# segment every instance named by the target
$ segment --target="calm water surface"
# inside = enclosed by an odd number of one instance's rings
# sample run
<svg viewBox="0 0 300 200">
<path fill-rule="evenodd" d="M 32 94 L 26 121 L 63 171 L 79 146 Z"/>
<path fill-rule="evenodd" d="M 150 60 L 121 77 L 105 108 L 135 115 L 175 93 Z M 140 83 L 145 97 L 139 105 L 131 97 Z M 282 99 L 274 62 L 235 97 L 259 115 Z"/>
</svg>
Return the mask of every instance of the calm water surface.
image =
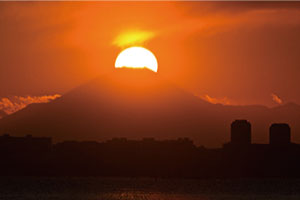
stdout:
<svg viewBox="0 0 300 200">
<path fill-rule="evenodd" d="M 281 180 L 271 179 L 264 179 L 258 180 L 254 179 L 238 180 L 194 180 L 188 179 L 184 180 L 172 179 L 128 178 L 36 178 L 28 177 L 22 178 L 6 177 L 2 177 L 0 181 L 0 200 L 32 200 L 80 200 L 141 200 L 216 200 L 239 199 L 243 200 L 254 199 L 270 200 L 277 199 L 300 199 L 300 179 L 285 179 Z"/>
</svg>

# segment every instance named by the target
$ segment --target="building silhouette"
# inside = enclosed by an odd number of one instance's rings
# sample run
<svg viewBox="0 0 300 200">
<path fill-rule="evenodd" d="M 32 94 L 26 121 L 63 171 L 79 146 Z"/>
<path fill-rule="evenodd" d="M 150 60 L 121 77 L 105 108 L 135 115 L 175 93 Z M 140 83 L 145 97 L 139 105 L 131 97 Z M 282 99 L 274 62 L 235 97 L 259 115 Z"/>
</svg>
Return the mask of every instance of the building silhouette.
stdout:
<svg viewBox="0 0 300 200">
<path fill-rule="evenodd" d="M 271 125 L 269 131 L 269 141 L 270 145 L 278 145 L 276 146 L 283 145 L 287 145 L 291 144 L 291 131 L 289 125 L 284 123 L 275 123 Z"/>
<path fill-rule="evenodd" d="M 209 149 L 202 146 L 196 146 L 193 141 L 187 138 L 183 138 L 163 140 L 157 140 L 154 138 L 144 138 L 140 140 L 135 140 L 124 138 L 113 138 L 104 142 L 90 141 L 65 141 L 53 144 L 51 138 L 43 137 L 34 137 L 30 135 L 23 137 L 15 137 L 8 135 L 0 136 L 0 156 L 2 160 L 0 167 L 0 176 L 115 176 L 136 177 L 145 176 L 149 177 L 204 178 L 230 178 L 253 177 L 257 178 L 274 177 L 296 177 L 300 178 L 300 144 L 291 143 L 291 132 L 288 124 L 272 124 L 270 127 L 270 144 L 256 144 L 251 142 L 251 125 L 249 121 L 245 120 L 234 120 L 231 125 L 231 140 L 221 148 Z"/>
<path fill-rule="evenodd" d="M 251 124 L 246 120 L 236 120 L 232 122 L 231 127 L 231 139 L 230 143 L 233 145 L 250 145 L 251 143 Z"/>
<path fill-rule="evenodd" d="M 34 137 L 31 135 L 27 135 L 24 137 L 18 137 L 10 136 L 9 134 L 5 134 L 1 136 L 0 137 L 0 150 L 7 152 L 13 151 L 15 152 L 19 151 L 21 153 L 33 151 L 39 153 L 45 152 L 50 150 L 52 146 L 52 138 L 48 137 Z"/>
</svg>

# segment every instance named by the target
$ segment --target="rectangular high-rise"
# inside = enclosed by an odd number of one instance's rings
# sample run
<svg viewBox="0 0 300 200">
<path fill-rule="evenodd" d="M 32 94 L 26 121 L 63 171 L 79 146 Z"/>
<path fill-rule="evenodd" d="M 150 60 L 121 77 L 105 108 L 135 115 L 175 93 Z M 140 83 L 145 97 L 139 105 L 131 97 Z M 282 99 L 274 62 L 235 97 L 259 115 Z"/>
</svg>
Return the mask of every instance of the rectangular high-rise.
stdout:
<svg viewBox="0 0 300 200">
<path fill-rule="evenodd" d="M 251 144 L 251 124 L 246 120 L 235 120 L 231 125 L 231 144 L 236 145 L 246 145 Z"/>
<path fill-rule="evenodd" d="M 271 145 L 287 145 L 291 143 L 291 131 L 289 125 L 284 123 L 275 123 L 270 126 L 270 132 L 269 141 Z"/>
</svg>

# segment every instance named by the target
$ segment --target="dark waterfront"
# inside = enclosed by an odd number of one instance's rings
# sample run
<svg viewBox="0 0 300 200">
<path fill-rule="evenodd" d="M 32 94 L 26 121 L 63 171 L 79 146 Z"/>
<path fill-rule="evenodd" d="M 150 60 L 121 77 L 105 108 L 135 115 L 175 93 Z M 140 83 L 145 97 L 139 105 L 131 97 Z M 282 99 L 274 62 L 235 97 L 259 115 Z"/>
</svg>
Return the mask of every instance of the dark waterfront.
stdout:
<svg viewBox="0 0 300 200">
<path fill-rule="evenodd" d="M 232 180 L 218 179 L 163 179 L 141 178 L 62 178 L 57 178 L 17 177 L 2 177 L 0 183 L 0 200 L 52 200 L 72 200 L 76 199 L 89 200 L 182 200 L 207 200 L 240 199 L 244 200 L 257 199 L 267 200 L 280 199 L 300 199 L 300 179 L 236 179 Z"/>
</svg>

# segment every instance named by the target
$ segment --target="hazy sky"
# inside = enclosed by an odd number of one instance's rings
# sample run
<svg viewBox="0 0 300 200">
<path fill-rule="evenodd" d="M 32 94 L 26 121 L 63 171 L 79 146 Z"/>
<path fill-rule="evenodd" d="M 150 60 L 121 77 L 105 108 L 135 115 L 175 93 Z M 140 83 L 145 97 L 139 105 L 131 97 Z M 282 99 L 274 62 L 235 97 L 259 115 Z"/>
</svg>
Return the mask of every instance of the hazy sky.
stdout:
<svg viewBox="0 0 300 200">
<path fill-rule="evenodd" d="M 300 103 L 300 94 L 299 90 L 300 80 L 300 2 L 285 3 L 281 2 L 0 2 L 0 97 L 19 96 L 29 95 L 34 96 L 54 94 L 62 94 L 75 87 L 99 75 L 111 72 L 114 67 L 115 58 L 124 46 L 118 46 L 115 41 L 120 35 L 131 31 L 148 33 L 151 37 L 146 38 L 141 45 L 151 50 L 156 56 L 158 60 L 159 75 L 191 91 L 197 95 L 213 102 L 222 102 L 228 104 L 261 104 L 273 106 L 279 103 L 293 102 Z"/>
</svg>

